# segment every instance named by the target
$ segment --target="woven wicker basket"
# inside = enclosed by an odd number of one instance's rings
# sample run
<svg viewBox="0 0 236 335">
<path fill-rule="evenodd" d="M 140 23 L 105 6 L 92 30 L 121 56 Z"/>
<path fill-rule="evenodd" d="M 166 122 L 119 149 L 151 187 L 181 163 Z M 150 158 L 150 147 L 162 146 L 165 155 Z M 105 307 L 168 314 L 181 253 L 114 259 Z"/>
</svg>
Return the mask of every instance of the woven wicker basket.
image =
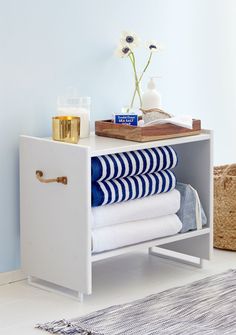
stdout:
<svg viewBox="0 0 236 335">
<path fill-rule="evenodd" d="M 219 166 L 214 168 L 214 247 L 222 249 L 235 250 L 236 252 L 236 164 L 229 165 Z"/>
</svg>

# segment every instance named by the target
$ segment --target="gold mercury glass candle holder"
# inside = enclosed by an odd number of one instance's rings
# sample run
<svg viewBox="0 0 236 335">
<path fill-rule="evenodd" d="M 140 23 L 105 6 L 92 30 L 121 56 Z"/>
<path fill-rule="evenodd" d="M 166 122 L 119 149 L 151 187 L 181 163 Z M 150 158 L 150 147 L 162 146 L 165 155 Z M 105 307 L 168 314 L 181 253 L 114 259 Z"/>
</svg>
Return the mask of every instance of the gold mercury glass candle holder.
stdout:
<svg viewBox="0 0 236 335">
<path fill-rule="evenodd" d="M 80 117 L 74 116 L 57 116 L 52 118 L 52 134 L 53 140 L 58 141 L 60 141 L 70 143 L 78 143 L 80 135 Z"/>
</svg>

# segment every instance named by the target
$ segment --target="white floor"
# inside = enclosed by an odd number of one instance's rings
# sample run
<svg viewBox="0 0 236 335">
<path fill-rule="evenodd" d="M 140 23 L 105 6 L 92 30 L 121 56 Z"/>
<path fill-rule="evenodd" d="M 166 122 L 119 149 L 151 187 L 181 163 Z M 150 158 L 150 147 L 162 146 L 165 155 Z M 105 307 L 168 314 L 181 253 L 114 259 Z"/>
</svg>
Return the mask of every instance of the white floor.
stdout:
<svg viewBox="0 0 236 335">
<path fill-rule="evenodd" d="M 198 269 L 188 265 L 181 264 L 168 260 L 161 259 L 144 253 L 134 253 L 99 262 L 94 264 L 93 273 L 94 278 L 93 289 L 93 295 L 86 297 L 84 303 L 82 304 L 70 298 L 31 287 L 24 281 L 14 283 L 6 285 L 0 286 L 0 335 L 24 335 L 45 334 L 44 332 L 34 329 L 34 325 L 38 322 L 44 322 L 56 319 L 65 318 L 71 318 L 112 305 L 126 302 L 141 298 L 153 293 L 194 281 L 216 273 L 219 273 L 231 268 L 236 268 L 236 252 L 215 250 L 213 258 L 210 262 L 205 261 L 202 269 Z"/>
</svg>

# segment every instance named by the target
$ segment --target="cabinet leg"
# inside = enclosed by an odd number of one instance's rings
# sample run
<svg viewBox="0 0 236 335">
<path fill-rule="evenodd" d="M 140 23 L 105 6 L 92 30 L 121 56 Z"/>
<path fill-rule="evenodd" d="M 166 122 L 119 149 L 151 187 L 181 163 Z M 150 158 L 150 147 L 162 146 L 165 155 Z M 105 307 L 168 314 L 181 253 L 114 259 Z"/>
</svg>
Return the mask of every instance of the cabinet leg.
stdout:
<svg viewBox="0 0 236 335">
<path fill-rule="evenodd" d="M 78 292 L 78 298 L 79 302 L 83 303 L 84 299 L 84 294 L 80 292 Z"/>
<path fill-rule="evenodd" d="M 153 256 L 156 256 L 161 258 L 168 259 L 181 263 L 193 266 L 198 268 L 202 268 L 203 266 L 203 260 L 200 258 L 188 255 L 173 251 L 165 249 L 158 247 L 153 247 L 149 248 L 149 254 Z"/>
<path fill-rule="evenodd" d="M 84 299 L 84 293 L 79 292 L 75 290 L 68 289 L 64 287 L 42 280 L 33 276 L 28 275 L 27 278 L 28 284 L 37 288 L 43 289 L 47 291 L 52 292 L 58 293 L 62 295 L 70 297 L 82 303 Z"/>
</svg>

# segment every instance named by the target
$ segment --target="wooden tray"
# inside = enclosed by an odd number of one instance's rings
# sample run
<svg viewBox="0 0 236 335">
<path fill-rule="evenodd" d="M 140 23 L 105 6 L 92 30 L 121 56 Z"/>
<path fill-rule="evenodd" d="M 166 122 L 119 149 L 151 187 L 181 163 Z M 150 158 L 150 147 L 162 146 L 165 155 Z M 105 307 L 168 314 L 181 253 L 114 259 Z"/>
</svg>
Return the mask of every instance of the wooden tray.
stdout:
<svg viewBox="0 0 236 335">
<path fill-rule="evenodd" d="M 96 135 L 101 136 L 133 141 L 140 142 L 145 142 L 157 140 L 187 136 L 199 134 L 201 131 L 201 120 L 197 120 L 193 119 L 193 129 L 190 129 L 170 124 L 170 123 L 159 125 L 155 125 L 144 127 L 140 127 L 125 125 L 115 124 L 110 120 L 103 120 L 95 122 L 95 131 Z"/>
</svg>

